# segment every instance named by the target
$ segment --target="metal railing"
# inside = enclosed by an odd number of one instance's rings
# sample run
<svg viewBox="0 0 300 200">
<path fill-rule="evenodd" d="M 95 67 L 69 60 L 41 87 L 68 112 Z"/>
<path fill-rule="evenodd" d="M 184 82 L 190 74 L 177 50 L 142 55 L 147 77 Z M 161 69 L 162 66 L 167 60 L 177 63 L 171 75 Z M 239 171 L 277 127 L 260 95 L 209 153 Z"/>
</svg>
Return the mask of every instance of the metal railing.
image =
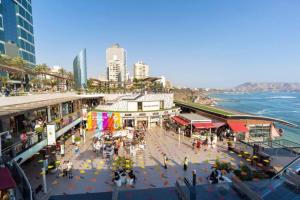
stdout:
<svg viewBox="0 0 300 200">
<path fill-rule="evenodd" d="M 18 141 L 2 150 L 2 155 L 4 155 L 6 159 L 10 159 L 6 161 L 8 161 L 12 159 L 38 143 L 46 139 L 47 138 L 46 129 L 41 133 L 39 133 L 33 132 L 32 136 L 28 136 L 26 142 L 23 142 L 19 139 Z M 81 113 L 82 112 L 79 111 L 72 113 L 65 116 L 59 120 L 59 122 L 52 121 L 50 124 L 52 123 L 56 124 L 56 131 L 57 131 L 72 123 L 72 122 L 81 117 Z"/>
<path fill-rule="evenodd" d="M 23 195 L 21 196 L 23 197 L 17 196 L 17 199 L 32 200 L 33 200 L 33 192 L 29 181 L 27 177 L 22 169 L 16 161 L 12 160 L 8 166 L 16 183 L 17 183 L 17 188 L 20 192 L 22 194 L 17 193 L 17 195 Z"/>
</svg>

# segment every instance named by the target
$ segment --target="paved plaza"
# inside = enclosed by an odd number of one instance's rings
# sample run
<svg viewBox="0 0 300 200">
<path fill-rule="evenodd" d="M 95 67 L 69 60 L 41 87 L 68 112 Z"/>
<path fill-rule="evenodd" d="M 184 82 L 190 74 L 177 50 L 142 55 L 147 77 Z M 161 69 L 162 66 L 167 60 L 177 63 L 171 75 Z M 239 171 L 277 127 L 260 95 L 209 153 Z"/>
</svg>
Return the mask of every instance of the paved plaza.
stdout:
<svg viewBox="0 0 300 200">
<path fill-rule="evenodd" d="M 232 162 L 233 166 L 241 162 L 239 158 L 234 154 L 227 154 L 226 146 L 221 143 L 214 149 L 210 148 L 206 150 L 202 149 L 198 151 L 193 150 L 191 143 L 187 137 L 184 143 L 182 138 L 179 144 L 176 133 L 168 132 L 158 127 L 152 128 L 146 132 L 146 146 L 144 150 L 137 151 L 136 155 L 132 158 L 134 162 L 134 173 L 136 174 L 137 180 L 133 187 L 127 186 L 122 186 L 121 190 L 143 189 L 150 188 L 173 187 L 177 179 L 182 180 L 185 176 L 191 180 L 192 174 L 192 170 L 197 170 L 197 184 L 207 184 L 206 177 L 209 175 L 211 167 L 217 158 L 223 161 Z M 66 143 L 66 154 L 63 160 L 71 160 L 73 163 L 73 172 L 74 178 L 70 179 L 63 177 L 60 171 L 55 174 L 47 174 L 47 184 L 48 192 L 45 196 L 42 191 L 37 194 L 38 199 L 47 199 L 53 195 L 75 194 L 82 193 L 109 192 L 113 191 L 115 187 L 112 183 L 112 171 L 110 162 L 97 155 L 92 149 L 91 140 L 94 133 L 89 131 L 86 143 L 80 145 L 80 153 L 75 156 L 73 147 L 70 143 L 70 138 Z M 28 176 L 34 191 L 37 186 L 42 184 L 42 175 L 40 174 L 42 165 L 36 158 L 23 167 L 27 176 Z M 168 165 L 168 169 L 163 169 L 163 154 L 165 153 L 169 159 Z M 183 162 L 186 155 L 190 163 L 187 171 L 183 171 Z M 120 154 L 126 154 L 121 148 Z"/>
</svg>

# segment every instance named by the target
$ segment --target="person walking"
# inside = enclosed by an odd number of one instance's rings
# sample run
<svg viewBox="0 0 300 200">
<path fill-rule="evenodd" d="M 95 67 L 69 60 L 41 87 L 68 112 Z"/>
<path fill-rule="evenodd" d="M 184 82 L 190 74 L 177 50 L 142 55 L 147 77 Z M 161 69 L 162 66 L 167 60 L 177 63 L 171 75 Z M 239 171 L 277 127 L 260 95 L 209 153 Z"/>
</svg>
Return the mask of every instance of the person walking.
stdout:
<svg viewBox="0 0 300 200">
<path fill-rule="evenodd" d="M 194 151 L 196 143 L 196 142 L 194 138 L 192 144 L 192 148 Z"/>
<path fill-rule="evenodd" d="M 183 166 L 185 172 L 187 170 L 188 164 L 188 158 L 186 157 L 185 156 Z"/>
<path fill-rule="evenodd" d="M 72 137 L 71 135 L 72 143 L 74 146 L 75 144 L 75 137 L 76 137 L 74 132 L 72 132 Z"/>
<path fill-rule="evenodd" d="M 164 168 L 167 169 L 167 165 L 168 159 L 165 153 L 164 156 Z"/>
<path fill-rule="evenodd" d="M 69 179 L 72 179 L 73 178 L 72 169 L 73 165 L 71 161 L 68 161 L 67 164 L 67 174 L 69 175 Z"/>
</svg>

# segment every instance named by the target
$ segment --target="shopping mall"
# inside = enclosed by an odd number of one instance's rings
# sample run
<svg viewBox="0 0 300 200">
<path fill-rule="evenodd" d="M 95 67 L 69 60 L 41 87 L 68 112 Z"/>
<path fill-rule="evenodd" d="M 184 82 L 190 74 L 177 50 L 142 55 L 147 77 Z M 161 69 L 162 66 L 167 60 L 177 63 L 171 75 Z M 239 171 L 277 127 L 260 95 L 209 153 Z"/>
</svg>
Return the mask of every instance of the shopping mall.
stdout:
<svg viewBox="0 0 300 200">
<path fill-rule="evenodd" d="M 268 142 L 280 136 L 281 132 L 274 124 L 279 123 L 290 126 L 295 126 L 288 122 L 276 119 L 239 113 L 232 111 L 175 101 L 172 93 L 91 94 L 80 95 L 73 93 L 52 93 L 27 96 L 0 98 L 0 131 L 1 139 L 0 154 L 2 162 L 11 170 L 8 176 L 7 170 L 0 173 L 0 177 L 6 177 L 5 188 L 18 188 L 24 199 L 32 199 L 33 190 L 39 188 L 31 188 L 31 183 L 22 169 L 27 163 L 48 160 L 64 151 L 73 151 L 65 143 L 74 133 L 74 128 L 88 134 L 94 134 L 97 130 L 106 134 L 121 130 L 125 130 L 129 127 L 135 130 L 149 130 L 153 127 L 162 127 L 166 130 L 170 129 L 172 133 L 185 136 L 197 139 L 202 145 L 209 137 L 209 143 L 213 144 L 229 133 L 244 144 L 250 146 L 252 141 Z M 60 153 L 56 153 L 58 145 Z M 16 182 L 23 187 L 19 188 Z M 190 146 L 191 142 L 185 145 Z"/>
</svg>

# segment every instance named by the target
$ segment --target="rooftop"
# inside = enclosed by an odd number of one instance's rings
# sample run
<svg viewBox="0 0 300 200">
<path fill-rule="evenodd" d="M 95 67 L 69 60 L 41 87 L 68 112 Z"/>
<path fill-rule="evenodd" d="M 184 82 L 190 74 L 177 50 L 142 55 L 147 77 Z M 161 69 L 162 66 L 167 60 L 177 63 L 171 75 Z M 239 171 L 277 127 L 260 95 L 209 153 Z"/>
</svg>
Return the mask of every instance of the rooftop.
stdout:
<svg viewBox="0 0 300 200">
<path fill-rule="evenodd" d="M 181 117 L 190 121 L 197 122 L 211 122 L 212 120 L 208 118 L 198 114 L 192 113 L 184 113 L 179 115 L 181 116 Z"/>
</svg>

